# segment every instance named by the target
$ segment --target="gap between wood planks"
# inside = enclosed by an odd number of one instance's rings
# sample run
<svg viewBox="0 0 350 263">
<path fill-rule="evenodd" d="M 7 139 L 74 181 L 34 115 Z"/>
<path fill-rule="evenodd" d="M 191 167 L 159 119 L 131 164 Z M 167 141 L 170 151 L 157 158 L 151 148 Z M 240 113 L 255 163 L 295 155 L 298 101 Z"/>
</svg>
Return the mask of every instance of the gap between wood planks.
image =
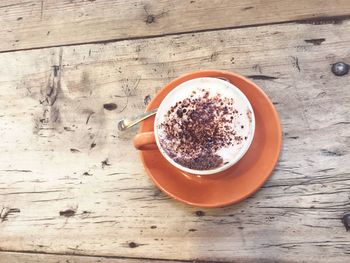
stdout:
<svg viewBox="0 0 350 263">
<path fill-rule="evenodd" d="M 253 24 L 238 26 L 223 27 L 210 29 L 206 29 L 187 31 L 177 32 L 173 33 L 157 34 L 147 36 L 143 36 L 120 38 L 94 41 L 80 42 L 71 44 L 55 45 L 49 45 L 30 48 L 25 48 L 15 49 L 0 51 L 0 53 L 7 53 L 21 51 L 34 50 L 46 48 L 59 47 L 63 47 L 83 45 L 90 44 L 104 44 L 113 42 L 117 42 L 131 40 L 135 40 L 157 38 L 177 35 L 192 34 L 206 32 L 210 32 L 228 30 L 245 28 L 258 27 L 264 26 L 286 24 L 290 23 L 303 24 L 312 24 L 316 25 L 329 24 L 340 24 L 346 20 L 350 20 L 350 15 L 341 15 L 339 16 L 329 16 L 331 17 L 323 16 L 315 17 L 308 19 L 298 19 L 286 21 L 274 22 Z"/>
</svg>

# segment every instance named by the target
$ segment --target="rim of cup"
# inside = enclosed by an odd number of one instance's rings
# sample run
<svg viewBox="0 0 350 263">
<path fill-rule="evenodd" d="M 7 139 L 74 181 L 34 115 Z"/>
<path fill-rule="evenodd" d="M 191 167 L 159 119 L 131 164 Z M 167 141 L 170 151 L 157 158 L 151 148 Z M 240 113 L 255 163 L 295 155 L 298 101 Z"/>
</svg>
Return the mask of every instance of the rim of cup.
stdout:
<svg viewBox="0 0 350 263">
<path fill-rule="evenodd" d="M 237 87 L 230 82 L 226 80 L 220 78 L 210 77 L 202 77 L 198 78 L 195 78 L 184 82 L 177 86 L 167 94 L 161 103 L 156 114 L 154 124 L 154 130 L 156 142 L 159 150 L 163 156 L 170 164 L 183 171 L 190 174 L 199 175 L 204 175 L 215 174 L 223 171 L 231 167 L 239 161 L 243 157 L 250 147 L 254 137 L 255 131 L 255 115 L 252 107 L 248 99 L 242 91 Z M 190 82 L 197 81 L 200 79 L 214 79 L 222 84 L 229 85 L 235 92 L 235 96 L 237 94 L 251 112 L 251 119 L 250 134 L 249 139 L 245 141 L 244 145 L 240 150 L 237 155 L 233 156 L 232 160 L 228 163 L 213 169 L 203 170 L 198 170 L 185 167 L 179 164 L 172 159 L 165 151 L 161 145 L 158 134 L 158 123 L 161 116 L 166 112 L 167 112 L 172 105 L 167 103 L 170 98 L 180 89 L 185 88 L 184 86 Z"/>
</svg>

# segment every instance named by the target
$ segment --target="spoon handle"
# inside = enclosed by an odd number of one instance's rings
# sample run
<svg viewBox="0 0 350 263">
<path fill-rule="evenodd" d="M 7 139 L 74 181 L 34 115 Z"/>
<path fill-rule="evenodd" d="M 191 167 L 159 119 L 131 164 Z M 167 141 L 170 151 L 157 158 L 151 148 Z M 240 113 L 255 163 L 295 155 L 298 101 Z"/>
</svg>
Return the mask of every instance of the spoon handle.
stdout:
<svg viewBox="0 0 350 263">
<path fill-rule="evenodd" d="M 156 114 L 158 108 L 156 108 L 148 112 L 143 113 L 134 117 L 128 118 L 123 119 L 118 122 L 118 129 L 121 131 L 123 131 L 133 126 L 147 118 Z"/>
</svg>

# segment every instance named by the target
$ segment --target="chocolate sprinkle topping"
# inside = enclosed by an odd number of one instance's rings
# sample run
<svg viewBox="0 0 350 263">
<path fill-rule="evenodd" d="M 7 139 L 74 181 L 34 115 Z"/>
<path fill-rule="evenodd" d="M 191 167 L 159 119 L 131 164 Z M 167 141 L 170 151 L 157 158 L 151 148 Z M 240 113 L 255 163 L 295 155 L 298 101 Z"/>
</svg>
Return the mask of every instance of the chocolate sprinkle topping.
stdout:
<svg viewBox="0 0 350 263">
<path fill-rule="evenodd" d="M 181 101 L 175 103 L 166 114 L 163 122 L 157 127 L 163 131 L 160 141 L 161 145 L 164 150 L 174 161 L 183 166 L 191 169 L 200 170 L 207 170 L 216 168 L 223 165 L 223 158 L 216 153 L 222 148 L 241 143 L 243 138 L 241 136 L 237 136 L 232 123 L 239 113 L 235 108 L 233 99 L 224 97 L 219 94 L 210 95 L 208 91 L 203 89 L 196 92 L 192 92 L 191 96 Z"/>
</svg>

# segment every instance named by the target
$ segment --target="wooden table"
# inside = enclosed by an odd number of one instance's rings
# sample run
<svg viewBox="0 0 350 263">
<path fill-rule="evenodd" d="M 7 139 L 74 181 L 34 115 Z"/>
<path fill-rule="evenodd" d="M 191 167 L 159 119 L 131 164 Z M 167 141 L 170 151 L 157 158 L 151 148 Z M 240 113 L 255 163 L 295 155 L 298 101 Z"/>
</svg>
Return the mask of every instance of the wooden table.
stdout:
<svg viewBox="0 0 350 263">
<path fill-rule="evenodd" d="M 198 262 L 202 261 L 249 262 L 350 262 L 350 234 L 346 230 L 340 218 L 350 210 L 350 75 L 336 76 L 331 71 L 332 64 L 342 61 L 350 65 L 350 0 L 284 0 L 206 1 L 99 0 L 65 1 L 43 0 L 7 0 L 0 3 L 0 221 L 0 262 Z M 236 72 L 251 78 L 269 95 L 280 115 L 283 128 L 283 152 L 273 175 L 255 195 L 236 205 L 218 209 L 200 209 L 177 202 L 159 191 L 148 178 L 131 143 L 137 128 L 121 134 L 116 129 L 116 120 L 144 111 L 146 104 L 163 85 L 182 74 L 199 69 L 222 69 Z"/>
</svg>

